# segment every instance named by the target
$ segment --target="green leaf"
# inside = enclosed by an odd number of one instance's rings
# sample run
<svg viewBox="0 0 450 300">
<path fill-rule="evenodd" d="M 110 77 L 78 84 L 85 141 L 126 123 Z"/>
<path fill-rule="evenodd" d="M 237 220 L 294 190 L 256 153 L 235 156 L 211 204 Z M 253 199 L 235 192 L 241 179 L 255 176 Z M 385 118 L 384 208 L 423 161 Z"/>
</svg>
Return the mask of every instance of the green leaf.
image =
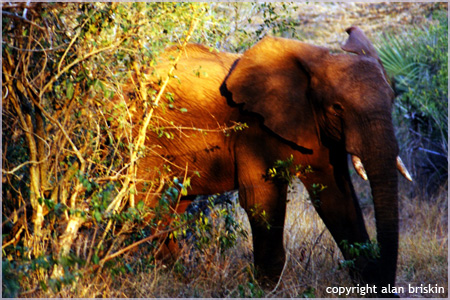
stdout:
<svg viewBox="0 0 450 300">
<path fill-rule="evenodd" d="M 48 286 L 46 284 L 43 280 L 40 280 L 39 283 L 40 286 L 44 292 L 48 290 Z"/>
<path fill-rule="evenodd" d="M 53 200 L 49 199 L 44 199 L 44 202 L 47 207 L 51 210 L 55 207 L 55 202 Z"/>
<path fill-rule="evenodd" d="M 95 254 L 94 254 L 92 259 L 94 264 L 98 265 L 99 263 L 99 258 L 96 252 Z"/>
<path fill-rule="evenodd" d="M 139 201 L 136 207 L 138 210 L 142 210 L 144 207 L 144 202 L 143 201 Z"/>
<path fill-rule="evenodd" d="M 102 215 L 99 211 L 95 211 L 94 214 L 94 218 L 95 218 L 97 222 L 101 222 L 102 220 Z"/>
<path fill-rule="evenodd" d="M 72 98 L 74 94 L 74 86 L 72 82 L 70 81 L 68 81 L 67 84 L 66 92 L 66 96 L 68 99 L 72 99 Z"/>
</svg>

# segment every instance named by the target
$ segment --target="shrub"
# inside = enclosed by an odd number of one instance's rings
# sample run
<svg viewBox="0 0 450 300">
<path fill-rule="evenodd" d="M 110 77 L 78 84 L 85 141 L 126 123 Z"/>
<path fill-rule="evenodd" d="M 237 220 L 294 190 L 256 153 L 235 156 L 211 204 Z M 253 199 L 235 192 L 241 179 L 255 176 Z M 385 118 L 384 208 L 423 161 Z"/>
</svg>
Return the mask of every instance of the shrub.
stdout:
<svg viewBox="0 0 450 300">
<path fill-rule="evenodd" d="M 227 39 L 235 41 L 235 49 L 254 41 L 256 33 L 248 34 L 236 26 L 244 20 L 237 17 L 234 30 L 230 30 L 228 19 L 221 10 L 229 10 L 229 5 L 201 3 L 23 3 L 2 5 L 2 28 L 3 88 L 5 96 L 3 102 L 2 154 L 3 164 L 3 214 L 8 217 L 3 223 L 3 257 L 13 262 L 19 277 L 27 278 L 21 284 L 21 292 L 50 288 L 57 293 L 83 276 L 106 269 L 115 274 L 129 271 L 131 264 L 119 261 L 116 257 L 134 247 L 152 262 L 159 248 L 156 237 L 179 228 L 184 223 L 170 222 L 171 206 L 178 201 L 189 185 L 189 177 L 182 181 L 172 177 L 168 165 L 159 171 L 160 177 L 147 184 L 146 191 L 160 196 L 158 206 L 149 207 L 134 198 L 136 161 L 144 155 L 143 142 L 147 126 L 163 135 L 167 134 L 149 115 L 145 121 L 134 124 L 125 101 L 126 84 L 132 72 L 138 75 L 140 68 L 155 65 L 162 50 L 172 44 L 183 45 L 184 41 L 198 42 L 215 47 L 223 47 Z M 158 110 L 157 102 L 174 100 L 143 89 L 139 89 L 146 105 Z M 278 18 L 275 12 L 277 6 L 270 4 L 243 4 L 246 9 L 267 12 L 267 17 L 274 21 Z M 18 289 L 8 277 L 5 283 L 11 290 L 4 295 L 17 295 Z M 269 30 L 270 22 L 258 26 L 258 35 Z M 221 238 L 221 243 L 228 248 L 234 239 Z M 9 276 L 12 265 L 5 263 L 5 274 Z M 237 4 L 231 7 L 237 15 L 242 7 Z M 132 127 L 142 133 L 138 136 L 131 134 Z M 136 247 L 148 241 L 147 247 Z"/>
<path fill-rule="evenodd" d="M 448 125 L 448 24 L 446 12 L 439 9 L 433 13 L 432 17 L 434 21 L 429 27 L 422 26 L 404 34 L 392 35 L 386 35 L 382 37 L 379 49 L 379 53 L 388 74 L 394 78 L 394 83 L 397 96 L 394 113 L 395 121 L 400 129 L 398 133 L 402 153 L 406 155 L 419 186 L 425 187 L 430 192 L 447 181 Z"/>
</svg>

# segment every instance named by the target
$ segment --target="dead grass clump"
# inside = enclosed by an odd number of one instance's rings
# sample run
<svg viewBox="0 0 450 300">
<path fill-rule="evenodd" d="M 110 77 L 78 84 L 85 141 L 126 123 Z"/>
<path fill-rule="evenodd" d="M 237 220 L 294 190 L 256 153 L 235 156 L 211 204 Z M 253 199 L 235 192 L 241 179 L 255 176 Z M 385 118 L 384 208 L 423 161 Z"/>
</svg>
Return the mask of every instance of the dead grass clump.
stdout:
<svg viewBox="0 0 450 300">
<path fill-rule="evenodd" d="M 446 185 L 439 189 L 435 195 L 428 199 L 424 199 L 420 197 L 409 199 L 403 196 L 400 199 L 400 214 L 401 218 L 400 229 L 400 242 L 399 263 L 397 279 L 397 286 L 405 286 L 405 293 L 400 296 L 411 297 L 448 297 L 448 291 L 448 189 Z M 446 294 L 438 293 L 425 293 L 409 292 L 409 286 L 414 287 L 420 287 L 421 284 L 435 286 L 444 287 Z"/>
<path fill-rule="evenodd" d="M 326 292 L 326 287 L 339 286 L 347 286 L 352 285 L 346 270 L 339 267 L 339 262 L 343 260 L 341 253 L 334 240 L 321 219 L 316 212 L 309 199 L 307 192 L 302 185 L 297 182 L 292 185 L 289 195 L 290 201 L 288 202 L 285 235 L 285 245 L 287 252 L 287 265 L 284 273 L 282 277 L 283 287 L 278 290 L 274 291 L 270 294 L 276 297 L 333 297 L 333 295 Z"/>
<path fill-rule="evenodd" d="M 129 292 L 127 297 L 233 297 L 262 296 L 262 291 L 258 286 L 253 276 L 251 245 L 251 235 L 247 238 L 245 233 L 236 232 L 242 228 L 249 230 L 248 219 L 240 206 L 234 204 L 231 208 L 234 214 L 237 224 L 234 224 L 234 232 L 227 230 L 223 218 L 210 217 L 206 223 L 211 226 L 202 227 L 201 236 L 191 236 L 190 241 L 184 242 L 180 257 L 171 265 L 158 264 L 158 268 L 152 275 L 138 274 L 141 279 L 138 285 L 134 284 L 133 288 L 126 288 Z M 220 215 L 225 213 L 230 207 L 217 206 L 210 215 Z M 236 245 L 229 248 L 227 242 L 231 242 Z M 199 225 L 204 226 L 205 222 Z"/>
</svg>

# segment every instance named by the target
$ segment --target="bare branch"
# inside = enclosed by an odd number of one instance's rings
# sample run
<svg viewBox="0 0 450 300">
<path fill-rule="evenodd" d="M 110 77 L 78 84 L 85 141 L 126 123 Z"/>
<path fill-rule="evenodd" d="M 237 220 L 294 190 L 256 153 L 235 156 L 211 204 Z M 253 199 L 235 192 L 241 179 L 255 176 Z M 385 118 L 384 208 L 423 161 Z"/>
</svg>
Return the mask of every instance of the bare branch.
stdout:
<svg viewBox="0 0 450 300">
<path fill-rule="evenodd" d="M 19 16 L 7 11 L 2 10 L 2 14 L 8 16 L 8 17 L 12 17 L 20 20 L 24 22 L 28 23 L 33 26 L 37 28 L 42 31 L 46 32 L 48 31 L 44 28 L 33 22 L 29 20 L 24 17 Z"/>
<path fill-rule="evenodd" d="M 90 19 L 98 10 L 98 8 L 96 8 L 85 20 L 78 30 L 78 31 L 69 44 L 66 49 L 63 55 L 60 60 L 59 64 L 58 65 L 58 73 L 61 73 L 61 67 L 62 63 L 68 52 L 74 43 L 78 38 L 80 34 L 82 29 Z"/>
<path fill-rule="evenodd" d="M 37 165 L 42 163 L 46 160 L 43 160 L 39 161 L 27 161 L 17 166 L 13 169 L 9 171 L 2 169 L 2 172 L 3 174 L 12 175 L 23 167 L 29 164 Z"/>
<path fill-rule="evenodd" d="M 132 244 L 110 255 L 109 255 L 101 260 L 100 259 L 99 265 L 101 266 L 106 262 L 132 249 L 142 244 L 167 235 L 184 227 L 196 221 L 195 217 L 187 222 L 184 223 L 174 228 L 172 228 L 155 233 L 150 236 Z"/>
<path fill-rule="evenodd" d="M 98 49 L 87 54 L 75 60 L 71 63 L 69 64 L 61 70 L 54 76 L 53 76 L 40 92 L 39 95 L 39 99 L 42 99 L 43 94 L 47 91 L 60 76 L 68 71 L 69 69 L 92 56 L 96 55 L 102 52 L 108 51 L 117 47 L 127 38 L 123 38 L 118 42 L 109 46 Z"/>
<path fill-rule="evenodd" d="M 2 41 L 2 44 L 6 45 L 11 48 L 19 51 L 28 52 L 46 52 L 55 51 L 60 49 L 66 47 L 67 43 L 64 43 L 58 46 L 50 48 L 34 49 L 29 49 L 19 48 L 4 41 Z"/>
<path fill-rule="evenodd" d="M 144 120 L 143 124 L 140 129 L 137 141 L 131 155 L 130 161 L 131 163 L 128 174 L 132 175 L 134 172 L 135 164 L 139 150 L 143 147 L 145 140 L 146 136 L 146 132 L 152 118 L 154 110 L 154 107 L 152 107 L 149 112 L 146 116 Z M 176 67 L 177 63 L 182 56 L 183 50 L 186 46 L 191 36 L 194 31 L 199 19 L 194 17 L 192 20 L 189 31 L 182 46 L 181 47 L 179 53 L 172 66 L 154 102 L 154 106 L 157 106 L 172 76 L 171 76 Z M 115 211 L 120 203 L 122 199 L 129 190 L 129 184 L 131 180 L 131 176 L 128 176 L 122 188 L 119 193 L 116 197 L 110 204 L 105 211 L 107 213 L 114 209 Z M 142 99 L 146 99 L 145 90 L 141 90 L 139 93 Z"/>
</svg>

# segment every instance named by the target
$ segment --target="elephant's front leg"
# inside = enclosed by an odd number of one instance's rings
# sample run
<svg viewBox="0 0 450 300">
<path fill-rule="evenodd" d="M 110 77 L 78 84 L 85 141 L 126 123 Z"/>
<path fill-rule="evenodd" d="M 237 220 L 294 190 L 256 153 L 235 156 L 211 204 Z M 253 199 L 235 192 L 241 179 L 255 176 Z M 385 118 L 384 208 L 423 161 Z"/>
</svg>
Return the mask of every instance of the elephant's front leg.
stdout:
<svg viewBox="0 0 450 300">
<path fill-rule="evenodd" d="M 315 171 L 302 180 L 305 185 L 308 189 L 312 203 L 319 215 L 322 219 L 342 252 L 345 259 L 351 262 L 350 274 L 355 280 L 369 283 L 375 283 L 379 278 L 373 278 L 374 274 L 370 274 L 369 268 L 376 260 L 376 250 L 371 247 L 369 236 L 365 227 L 364 220 L 358 200 L 355 194 L 348 170 L 347 157 L 345 152 L 330 155 L 331 160 L 329 165 Z"/>
<path fill-rule="evenodd" d="M 261 174 L 257 180 L 250 182 L 246 180 L 245 184 L 240 185 L 239 192 L 240 202 L 248 214 L 252 230 L 254 261 L 257 273 L 256 274 L 260 283 L 272 285 L 277 282 L 284 266 L 285 260 L 285 252 L 283 244 L 283 235 L 286 207 L 286 203 L 287 185 L 277 185 L 272 182 L 261 180 Z"/>
<path fill-rule="evenodd" d="M 275 136 L 261 129 L 258 119 L 248 115 L 242 122 L 249 124 L 249 128 L 242 132 L 237 140 L 235 149 L 237 181 L 241 206 L 245 209 L 249 217 L 252 229 L 254 261 L 260 283 L 276 283 L 283 269 L 286 258 L 283 243 L 283 233 L 286 209 L 287 183 L 281 183 L 267 177 L 267 173 L 277 160 L 289 158 L 293 149 L 286 145 Z"/>
</svg>

